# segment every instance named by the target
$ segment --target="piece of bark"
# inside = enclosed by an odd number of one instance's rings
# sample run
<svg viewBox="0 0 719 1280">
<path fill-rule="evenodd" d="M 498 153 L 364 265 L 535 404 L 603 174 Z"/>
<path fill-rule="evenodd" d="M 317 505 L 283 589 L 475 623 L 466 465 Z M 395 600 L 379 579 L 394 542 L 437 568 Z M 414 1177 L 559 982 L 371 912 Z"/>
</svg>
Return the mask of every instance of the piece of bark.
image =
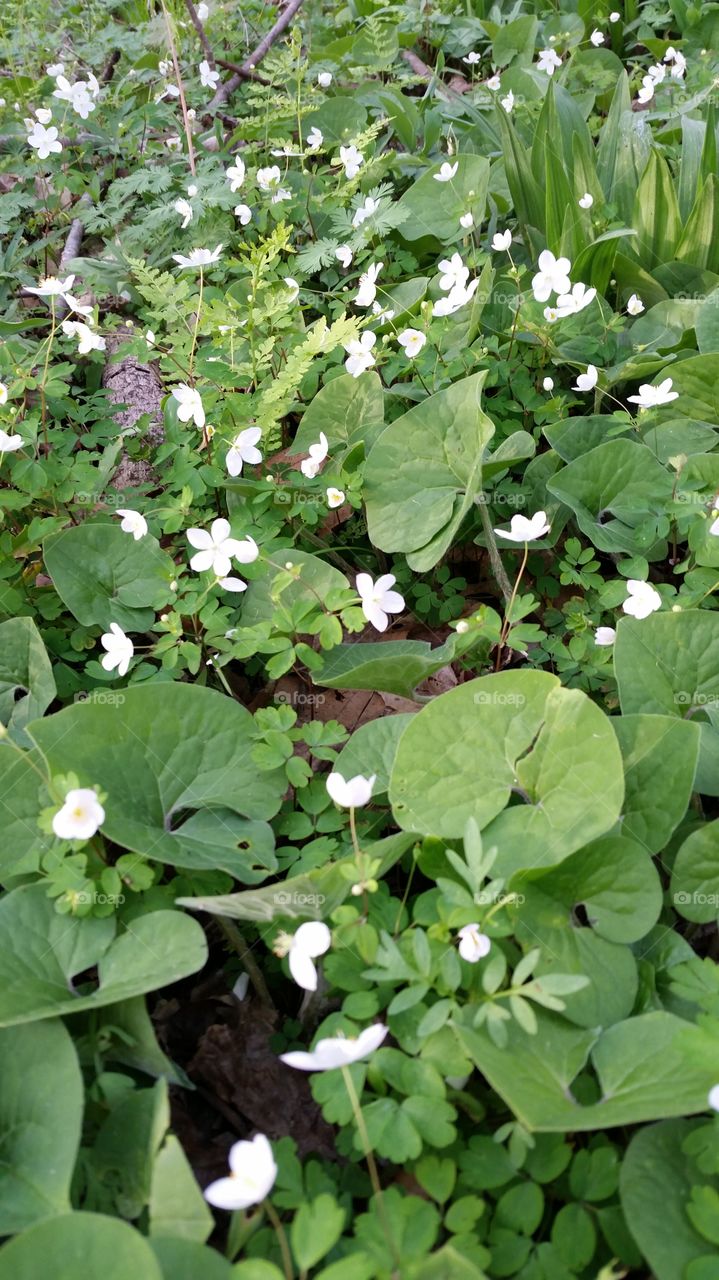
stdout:
<svg viewBox="0 0 719 1280">
<path fill-rule="evenodd" d="M 155 363 L 142 363 L 132 354 L 114 362 L 110 359 L 133 334 L 122 332 L 107 336 L 108 361 L 103 372 L 102 384 L 113 404 L 123 406 L 116 416 L 116 423 L 122 433 L 134 432 L 137 422 L 145 415 L 149 415 L 150 421 L 143 433 L 148 443 L 155 448 L 164 441 L 164 427 L 161 409 L 162 386 Z M 110 484 L 117 490 L 155 482 L 157 477 L 150 463 L 142 460 L 132 460 L 124 453 Z"/>
<path fill-rule="evenodd" d="M 70 263 L 79 254 L 84 233 L 84 224 L 81 218 L 77 217 L 72 221 L 66 242 L 59 261 L 57 274 L 62 279 Z M 63 297 L 59 297 L 56 301 L 56 319 L 63 319 L 68 312 L 69 308 Z M 86 192 L 79 198 L 78 207 L 88 207 L 93 204 L 90 195 Z"/>
<path fill-rule="evenodd" d="M 402 58 L 415 74 L 429 80 L 437 73 L 416 54 L 410 50 L 402 50 Z M 439 85 L 459 95 L 467 92 L 473 87 L 460 73 L 454 73 L 448 84 L 438 80 Z"/>
</svg>

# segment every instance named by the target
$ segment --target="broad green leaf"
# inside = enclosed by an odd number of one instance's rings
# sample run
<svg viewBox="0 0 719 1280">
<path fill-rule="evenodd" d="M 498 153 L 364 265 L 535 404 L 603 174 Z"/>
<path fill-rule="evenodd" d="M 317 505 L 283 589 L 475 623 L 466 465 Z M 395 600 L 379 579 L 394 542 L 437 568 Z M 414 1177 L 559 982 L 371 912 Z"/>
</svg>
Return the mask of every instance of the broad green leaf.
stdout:
<svg viewBox="0 0 719 1280">
<path fill-rule="evenodd" d="M 59 596 L 76 619 L 85 626 L 98 625 L 108 628 L 112 621 L 128 632 L 145 630 L 154 619 L 154 614 L 174 597 L 170 587 L 176 571 L 174 563 L 150 534 L 137 541 L 122 531 L 116 524 L 84 523 L 51 535 L 44 544 L 45 565 Z"/>
<path fill-rule="evenodd" d="M 699 923 L 709 923 L 719 919 L 719 820 L 715 820 L 692 832 L 682 844 L 677 855 L 672 872 L 671 891 L 672 902 L 676 911 L 686 919 Z"/>
<path fill-rule="evenodd" d="M 0 851 L 0 879 L 7 881 L 9 877 L 38 870 L 40 855 L 51 846 L 54 838 L 41 832 L 38 823 L 38 815 L 46 800 L 41 800 L 42 778 L 27 756 L 18 754 L 11 744 L 0 741 L 0 825 L 3 835 Z"/>
<path fill-rule="evenodd" d="M 412 713 L 400 713 L 379 718 L 362 725 L 355 731 L 332 767 L 345 778 L 351 778 L 360 774 L 366 777 L 376 775 L 374 794 L 379 794 L 387 790 L 399 739 L 412 718 Z"/>
<path fill-rule="evenodd" d="M 702 354 L 719 352 L 719 290 L 715 290 L 702 300 L 699 308 L 696 323 L 696 336 L 698 349 Z"/>
<path fill-rule="evenodd" d="M 628 1226 L 657 1280 L 685 1280 L 690 1273 L 686 1269 L 692 1260 L 707 1255 L 707 1242 L 693 1227 L 686 1211 L 694 1183 L 700 1178 L 703 1183 L 708 1181 L 707 1174 L 700 1174 L 693 1162 L 683 1151 L 683 1145 L 697 1127 L 697 1121 L 670 1120 L 642 1129 L 631 1138 L 622 1164 L 620 1182 L 621 1203 Z"/>
<path fill-rule="evenodd" d="M 281 551 L 281 561 L 283 565 L 301 566 L 301 571 L 296 578 L 288 578 L 285 572 L 279 569 L 249 583 L 243 596 L 241 622 L 243 626 L 250 626 L 274 618 L 278 603 L 289 611 L 293 609 L 300 603 L 316 607 L 329 591 L 348 588 L 349 584 L 346 577 L 323 558 L 295 549 Z"/>
<path fill-rule="evenodd" d="M 641 174 L 644 170 L 649 152 L 651 135 L 645 127 L 644 122 L 632 109 L 628 75 L 623 69 L 618 78 L 610 107 L 597 145 L 597 172 L 606 200 L 615 205 L 624 224 L 631 222 L 636 192 Z"/>
<path fill-rule="evenodd" d="M 658 150 L 652 149 L 637 189 L 634 205 L 632 224 L 637 233 L 637 238 L 634 244 L 641 265 L 651 270 L 656 265 L 672 260 L 681 234 L 681 220 L 672 176 L 666 161 Z"/>
<path fill-rule="evenodd" d="M 614 717 L 612 723 L 623 757 L 625 780 L 625 797 L 619 828 L 623 834 L 635 840 L 651 854 L 660 853 L 686 813 L 692 794 L 700 743 L 700 729 L 697 723 L 660 715 L 637 714 Z"/>
<path fill-rule="evenodd" d="M 671 373 L 673 384 L 673 390 L 679 393 L 679 399 L 659 412 L 664 419 L 680 415 L 715 426 L 719 421 L 719 354 L 701 354 L 681 361 L 672 367 Z"/>
<path fill-rule="evenodd" d="M 59 914 L 40 883 L 17 888 L 0 900 L 0 965 L 5 976 L 0 995 L 0 1026 L 7 1026 L 103 1006 L 171 984 L 203 967 L 207 954 L 207 943 L 199 923 L 177 911 L 162 911 L 142 915 L 117 934 L 115 918 L 74 917 Z M 97 965 L 98 975 L 95 989 L 83 994 L 72 981 Z"/>
<path fill-rule="evenodd" d="M 307 453 L 311 444 L 317 443 L 321 432 L 325 434 L 329 443 L 330 461 L 335 463 L 337 447 L 341 452 L 364 442 L 366 453 L 384 428 L 384 407 L 382 383 L 376 372 L 368 371 L 359 379 L 344 373 L 321 388 L 304 413 L 292 447 L 293 453 Z"/>
<path fill-rule="evenodd" d="M 45 1218 L 70 1211 L 70 1186 L 81 1136 L 83 1104 L 83 1084 L 78 1058 L 71 1038 L 60 1019 L 30 1025 L 0 1029 L 0 1053 L 3 1063 L 3 1086 L 0 1092 L 0 1235 L 14 1234 Z"/>
<path fill-rule="evenodd" d="M 104 1280 L 164 1280 L 159 1264 L 149 1244 L 140 1233 L 121 1220 L 93 1213 L 76 1212 L 61 1215 L 35 1225 L 4 1245 L 0 1252 L 0 1280 L 76 1280 L 80 1277 L 100 1277 Z"/>
<path fill-rule="evenodd" d="M 676 259 L 715 272 L 719 271 L 719 181 L 715 174 L 711 174 L 705 181 L 692 210 L 678 244 L 675 255 Z"/>
<path fill-rule="evenodd" d="M 42 715 L 55 696 L 56 690 L 51 664 L 41 637 L 32 619 L 25 617 L 12 618 L 0 626 L 0 721 L 8 730 L 14 741 L 25 747 L 30 743 L 24 734 L 24 726 L 30 720 Z"/>
<path fill-rule="evenodd" d="M 90 1177 L 111 1201 L 118 1216 L 130 1220 L 138 1218 L 149 1200 L 155 1158 L 169 1125 L 169 1108 L 166 1082 L 160 1079 L 152 1088 L 136 1089 L 120 1095 L 101 1125 L 93 1146 L 86 1156 Z"/>
<path fill-rule="evenodd" d="M 334 1196 L 328 1193 L 323 1193 L 313 1200 L 303 1202 L 296 1211 L 290 1231 L 290 1241 L 293 1255 L 301 1272 L 305 1272 L 316 1265 L 334 1246 L 342 1233 L 346 1216 L 345 1210 L 337 1203 Z"/>
<path fill-rule="evenodd" d="M 516 59 L 519 64 L 530 64 L 533 57 L 537 27 L 537 19 L 532 15 L 526 15 L 517 18 L 501 26 L 493 40 L 492 49 L 492 64 L 500 69 Z"/>
<path fill-rule="evenodd" d="M 534 228 L 543 235 L 545 228 L 545 202 L 542 186 L 533 175 L 530 156 L 520 140 L 508 115 L 500 106 L 496 112 L 496 120 L 502 145 L 507 182 L 518 220 L 525 230 L 530 227 Z"/>
<path fill-rule="evenodd" d="M 688 610 L 681 612 L 655 613 L 642 620 L 625 617 L 619 621 L 614 652 L 614 664 L 623 714 L 642 713 L 673 716 L 682 719 L 690 716 L 700 724 L 701 739 L 695 786 L 698 791 L 708 795 L 719 795 L 719 774 L 716 767 L 719 748 L 719 732 L 714 724 L 719 708 L 719 615 L 709 611 Z"/>
<path fill-rule="evenodd" d="M 569 464 L 547 483 L 549 491 L 573 510 L 579 527 L 600 550 L 614 553 L 641 554 L 656 559 L 664 551 L 658 528 L 660 520 L 665 519 L 666 504 L 672 497 L 672 477 L 645 446 L 620 438 L 600 445 Z"/>
<path fill-rule="evenodd" d="M 251 759 L 255 728 L 251 714 L 233 700 L 200 685 L 162 684 L 127 689 L 120 704 L 78 703 L 31 725 L 31 734 L 55 773 L 75 772 L 82 786 L 99 786 L 106 794 L 103 834 L 125 848 L 175 866 L 226 870 L 248 884 L 264 878 L 275 866 L 272 834 L 265 821 L 277 813 L 286 785 L 283 771 L 259 772 Z"/>
<path fill-rule="evenodd" d="M 523 867 L 552 865 L 611 828 L 620 814 L 623 792 L 621 758 L 610 720 L 580 691 L 561 688 L 557 677 L 538 671 L 505 672 L 471 681 L 437 698 L 413 718 L 401 738 L 391 778 L 389 794 L 396 820 L 403 829 L 453 838 L 462 837 L 468 819 L 475 818 L 480 829 L 486 828 L 486 841 L 500 850 L 495 868 L 503 875 Z M 505 809 L 513 794 L 525 802 Z"/>
<path fill-rule="evenodd" d="M 715 1081 L 716 1067 L 698 1060 L 702 1048 L 706 1053 L 707 1035 L 695 1025 L 664 1011 L 641 1014 L 600 1032 L 572 1027 L 560 1017 L 539 1009 L 537 1034 L 529 1037 L 513 1023 L 507 1023 L 508 1041 L 503 1049 L 497 1048 L 486 1032 L 454 1024 L 459 1040 L 486 1078 L 528 1130 L 576 1132 L 607 1128 L 705 1111 L 708 1091 Z M 572 1084 L 585 1065 L 590 1052 L 601 1090 L 598 1102 L 581 1105 L 573 1095 Z"/>
<path fill-rule="evenodd" d="M 443 161 L 436 163 L 410 186 L 398 202 L 398 208 L 409 215 L 401 224 L 399 233 L 406 241 L 416 241 L 430 235 L 442 243 L 456 243 L 460 215 L 472 211 L 475 226 L 481 225 L 485 215 L 486 196 L 489 178 L 489 162 L 485 157 L 468 153 L 453 156 L 451 163 L 457 165 L 457 172 L 450 181 L 436 181 Z"/>
<path fill-rule="evenodd" d="M 202 1194 L 183 1149 L 175 1136 L 170 1133 L 155 1158 L 153 1166 L 149 1207 L 150 1233 L 152 1237 L 170 1236 L 203 1244 L 213 1230 L 214 1222 L 212 1214 Z"/>
<path fill-rule="evenodd" d="M 148 1241 L 162 1269 L 162 1280 L 236 1280 L 240 1280 L 243 1273 L 235 1269 L 216 1249 L 179 1236 L 159 1236 L 151 1235 Z M 282 1280 L 282 1272 L 268 1264 L 269 1269 L 263 1277 L 257 1272 L 254 1280 Z M 253 1280 L 252 1273 L 246 1272 L 247 1280 Z"/>
<path fill-rule="evenodd" d="M 460 381 L 423 401 L 387 427 L 371 449 L 365 468 L 365 495 L 370 541 L 385 551 L 403 551 L 414 571 L 423 572 L 433 567 L 447 550 L 481 487 L 482 454 L 494 432 L 493 424 L 480 407 L 486 371 Z"/>
<path fill-rule="evenodd" d="M 107 1054 L 108 1059 L 177 1085 L 188 1086 L 189 1082 L 185 1073 L 169 1059 L 159 1046 L 144 997 L 138 996 L 119 1002 L 97 1015 L 98 1032 L 112 1038 Z"/>
<path fill-rule="evenodd" d="M 365 128 L 367 119 L 366 109 L 355 95 L 344 94 L 340 91 L 332 94 L 332 98 L 304 117 L 303 124 L 309 129 L 316 127 L 321 130 L 328 144 L 347 145 Z"/>
</svg>

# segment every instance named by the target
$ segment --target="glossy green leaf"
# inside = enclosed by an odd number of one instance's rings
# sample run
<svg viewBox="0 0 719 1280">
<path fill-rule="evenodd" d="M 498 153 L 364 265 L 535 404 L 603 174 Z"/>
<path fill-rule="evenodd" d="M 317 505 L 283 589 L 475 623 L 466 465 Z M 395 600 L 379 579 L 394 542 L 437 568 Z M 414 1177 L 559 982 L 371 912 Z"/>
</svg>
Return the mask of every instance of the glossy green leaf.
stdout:
<svg viewBox="0 0 719 1280">
<path fill-rule="evenodd" d="M 31 618 L 22 617 L 9 620 L 0 625 L 0 721 L 8 730 L 14 741 L 26 747 L 29 742 L 23 731 L 28 721 L 42 715 L 55 696 L 56 690 L 51 664 L 41 636 Z"/>
<path fill-rule="evenodd" d="M 169 585 L 176 574 L 175 564 L 150 534 L 137 541 L 122 531 L 117 521 L 115 524 L 87 523 L 71 527 L 53 535 L 44 542 L 44 555 L 46 568 L 60 597 L 76 619 L 85 626 L 98 625 L 107 628 L 114 621 L 126 632 L 145 630 L 154 619 L 154 614 L 174 597 Z"/>
<path fill-rule="evenodd" d="M 625 796 L 619 830 L 653 854 L 661 851 L 684 816 L 690 803 L 700 746 L 700 728 L 696 723 L 667 716 L 637 714 L 614 717 L 612 722 L 622 754 L 625 778 Z"/>
<path fill-rule="evenodd" d="M 400 234 L 406 241 L 416 241 L 430 235 L 442 243 L 456 243 L 460 215 L 472 211 L 475 225 L 480 226 L 485 216 L 485 206 L 489 177 L 489 162 L 485 157 L 468 153 L 462 153 L 452 157 L 451 164 L 457 166 L 457 171 L 450 181 L 436 181 L 443 161 L 436 163 L 411 185 L 398 202 L 398 208 L 408 214 L 407 218 L 401 223 Z"/>
<path fill-rule="evenodd" d="M 607 442 L 584 454 L 562 469 L 548 484 L 549 491 L 573 510 L 579 527 L 601 551 L 642 554 L 650 558 L 661 555 L 662 549 L 658 527 L 660 519 L 665 519 L 666 505 L 672 495 L 672 478 L 645 446 L 623 439 Z"/>
<path fill-rule="evenodd" d="M 92 1213 L 76 1212 L 55 1217 L 32 1227 L 4 1245 L 0 1252 L 0 1280 L 77 1280 L 78 1276 L 97 1277 L 109 1280 L 164 1280 L 159 1264 L 149 1244 L 139 1232 L 120 1220 Z"/>
</svg>

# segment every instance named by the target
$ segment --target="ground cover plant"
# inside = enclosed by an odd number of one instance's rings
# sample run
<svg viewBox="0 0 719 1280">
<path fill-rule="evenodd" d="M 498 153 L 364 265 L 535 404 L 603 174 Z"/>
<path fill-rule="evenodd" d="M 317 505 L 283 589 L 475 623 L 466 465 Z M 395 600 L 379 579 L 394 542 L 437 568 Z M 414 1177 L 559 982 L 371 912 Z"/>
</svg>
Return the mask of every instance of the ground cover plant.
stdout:
<svg viewBox="0 0 719 1280">
<path fill-rule="evenodd" d="M 628 0 L 620 10 L 586 2 L 290 0 L 290 4 L 12 0 L 3 8 L 0 89 L 0 975 L 0 1280 L 198 1280 L 620 1280 L 717 1280 L 719 1265 L 719 618 L 719 175 L 717 164 L 718 17 L 713 6 Z"/>
</svg>

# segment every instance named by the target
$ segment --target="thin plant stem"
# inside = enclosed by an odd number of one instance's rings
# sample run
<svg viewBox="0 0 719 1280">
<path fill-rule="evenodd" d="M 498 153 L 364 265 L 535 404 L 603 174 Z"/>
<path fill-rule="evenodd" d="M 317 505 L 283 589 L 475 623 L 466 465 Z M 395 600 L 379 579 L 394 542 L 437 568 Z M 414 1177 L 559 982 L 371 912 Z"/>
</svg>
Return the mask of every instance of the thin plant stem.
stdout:
<svg viewBox="0 0 719 1280">
<path fill-rule="evenodd" d="M 188 162 L 192 176 L 196 176 L 196 168 L 193 142 L 184 90 L 184 86 L 180 72 L 176 48 L 172 33 L 169 15 L 164 0 L 159 0 L 165 20 L 168 41 L 172 58 L 176 82 L 179 92 L 184 128 L 188 151 Z"/>
<path fill-rule="evenodd" d="M 495 671 L 499 671 L 499 666 L 511 624 L 511 613 L 516 597 L 517 591 L 527 564 L 528 554 L 528 543 L 525 541 L 523 556 L 519 571 L 515 580 L 510 599 L 505 611 L 505 615 L 499 640 L 497 650 L 497 657 L 495 667 Z"/>
<path fill-rule="evenodd" d="M 512 587 L 501 558 L 492 526 L 487 503 L 483 493 L 475 501 L 479 507 L 483 530 L 487 544 L 491 565 L 506 607 L 509 603 L 512 593 Z"/>
<path fill-rule="evenodd" d="M 290 1251 L 285 1231 L 278 1215 L 270 1201 L 266 1200 L 263 1204 L 275 1230 L 282 1257 L 284 1274 L 287 1280 L 293 1280 L 294 1272 Z"/>
<path fill-rule="evenodd" d="M 274 1008 L 273 1002 L 262 973 L 253 956 L 250 948 L 240 929 L 233 922 L 218 916 L 218 923 L 221 930 L 232 947 L 236 951 L 258 997 L 263 1004 L 270 1008 Z"/>
<path fill-rule="evenodd" d="M 363 1153 L 366 1161 L 372 1187 L 376 1198 L 378 1213 L 389 1249 L 394 1262 L 397 1267 L 401 1267 L 401 1261 L 386 1216 L 382 1188 L 369 1136 L 361 1109 L 359 1099 L 348 1066 L 341 1066 L 342 1074 L 363 1148 Z"/>
<path fill-rule="evenodd" d="M 189 359 L 189 378 L 193 378 L 194 357 L 197 344 L 199 326 L 203 300 L 204 274 L 202 266 L 200 266 L 199 295 L 196 313 L 190 354 Z"/>
<path fill-rule="evenodd" d="M 364 915 L 368 916 L 369 905 L 362 864 L 362 854 L 359 844 L 356 826 L 355 810 L 354 806 L 350 806 L 349 811 L 349 820 L 353 846 L 362 891 L 363 909 Z"/>
</svg>

